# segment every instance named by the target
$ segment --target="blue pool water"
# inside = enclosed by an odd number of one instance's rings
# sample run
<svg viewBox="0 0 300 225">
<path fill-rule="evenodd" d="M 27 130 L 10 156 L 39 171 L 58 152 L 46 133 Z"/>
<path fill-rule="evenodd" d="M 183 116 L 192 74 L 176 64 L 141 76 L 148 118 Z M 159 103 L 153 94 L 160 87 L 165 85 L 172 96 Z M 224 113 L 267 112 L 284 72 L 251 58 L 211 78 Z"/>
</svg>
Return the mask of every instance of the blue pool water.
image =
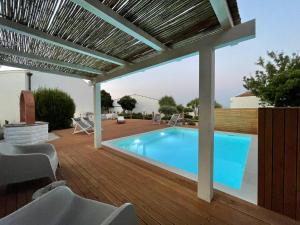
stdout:
<svg viewBox="0 0 300 225">
<path fill-rule="evenodd" d="M 135 154 L 167 165 L 194 174 L 198 174 L 198 129 L 193 129 L 179 128 L 175 128 L 169 128 L 157 131 L 142 134 L 114 140 L 108 141 L 109 145 L 118 149 L 124 150 Z M 239 190 L 241 187 L 251 141 L 251 137 L 246 135 L 222 133 L 218 132 L 214 134 L 214 144 L 215 148 L 214 153 L 214 182 L 222 184 Z"/>
</svg>

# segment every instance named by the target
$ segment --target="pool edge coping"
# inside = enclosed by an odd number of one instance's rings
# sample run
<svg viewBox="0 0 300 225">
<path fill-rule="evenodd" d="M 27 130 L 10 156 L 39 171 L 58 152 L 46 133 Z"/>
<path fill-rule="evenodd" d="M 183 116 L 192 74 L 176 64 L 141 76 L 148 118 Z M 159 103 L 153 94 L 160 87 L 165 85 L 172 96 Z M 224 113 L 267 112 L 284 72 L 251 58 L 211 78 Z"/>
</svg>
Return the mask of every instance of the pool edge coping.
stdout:
<svg viewBox="0 0 300 225">
<path fill-rule="evenodd" d="M 140 156 L 117 147 L 114 146 L 109 142 L 125 139 L 129 137 L 133 137 L 141 135 L 146 134 L 157 132 L 168 129 L 175 129 L 179 128 L 186 129 L 197 130 L 197 128 L 185 127 L 176 126 L 172 127 L 167 127 L 154 130 L 131 135 L 124 136 L 119 138 L 115 138 L 101 142 L 104 146 L 122 153 L 143 161 L 163 169 L 196 182 L 198 182 L 198 175 L 193 174 L 183 170 L 173 167 L 157 161 Z M 250 148 L 248 152 L 246 165 L 244 173 L 242 182 L 242 186 L 240 190 L 235 189 L 213 181 L 213 185 L 215 189 L 246 201 L 257 205 L 257 192 L 255 199 L 251 199 L 238 195 L 238 191 L 245 192 L 241 189 L 245 188 L 244 184 L 249 182 L 245 182 L 245 176 L 247 169 L 249 165 L 249 159 L 250 151 L 255 151 L 255 142 L 257 146 L 257 135 L 253 134 L 248 134 L 233 132 L 219 131 L 215 130 L 214 132 L 218 133 L 233 134 L 238 134 L 242 136 L 250 136 L 251 138 Z M 255 175 L 256 183 L 257 187 L 257 172 Z"/>
</svg>

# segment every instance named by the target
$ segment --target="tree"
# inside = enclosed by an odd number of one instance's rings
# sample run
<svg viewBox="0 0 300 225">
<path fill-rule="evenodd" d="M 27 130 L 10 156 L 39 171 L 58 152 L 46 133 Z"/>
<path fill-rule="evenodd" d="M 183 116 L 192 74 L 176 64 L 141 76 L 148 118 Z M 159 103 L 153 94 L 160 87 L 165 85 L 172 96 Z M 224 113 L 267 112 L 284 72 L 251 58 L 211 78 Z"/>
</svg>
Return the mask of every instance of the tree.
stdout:
<svg viewBox="0 0 300 225">
<path fill-rule="evenodd" d="M 161 106 L 168 105 L 168 106 L 172 106 L 176 107 L 176 103 L 173 97 L 171 96 L 166 96 L 162 97 L 159 101 L 159 105 Z"/>
<path fill-rule="evenodd" d="M 116 103 L 120 104 L 124 112 L 125 110 L 132 111 L 134 109 L 137 102 L 136 99 L 133 98 L 129 96 L 124 96 Z"/>
<path fill-rule="evenodd" d="M 183 113 L 185 108 L 182 104 L 180 104 L 176 106 L 176 108 L 179 113 Z"/>
<path fill-rule="evenodd" d="M 177 113 L 177 108 L 175 106 L 167 105 L 163 105 L 159 107 L 159 112 L 164 114 L 165 116 L 169 116 L 175 113 Z"/>
<path fill-rule="evenodd" d="M 192 100 L 188 103 L 187 102 L 187 107 L 191 108 L 193 110 L 194 114 L 194 116 L 197 116 L 198 114 L 199 100 L 199 98 L 196 98 Z"/>
<path fill-rule="evenodd" d="M 294 53 L 290 56 L 286 55 L 282 52 L 278 54 L 272 51 L 267 53 L 270 60 L 267 61 L 261 57 L 258 60 L 257 65 L 261 67 L 261 69 L 257 70 L 254 76 L 246 77 L 243 78 L 244 83 L 243 85 L 246 89 L 251 91 L 254 95 L 261 99 L 262 105 L 270 105 L 278 107 L 300 106 L 300 56 Z"/>
<path fill-rule="evenodd" d="M 213 107 L 218 108 L 223 108 L 223 106 L 219 103 L 216 101 L 214 102 L 215 106 Z"/>
<path fill-rule="evenodd" d="M 101 90 L 101 106 L 104 110 L 108 111 L 109 109 L 109 108 L 113 107 L 113 101 L 111 96 L 110 93 L 106 92 L 105 90 Z"/>
<path fill-rule="evenodd" d="M 187 108 L 188 107 L 192 110 L 193 110 L 195 116 L 197 116 L 198 112 L 199 104 L 200 106 L 199 99 L 200 98 L 196 98 L 192 100 L 187 104 Z M 223 106 L 219 103 L 216 101 L 214 101 L 214 107 L 217 108 L 222 108 Z"/>
</svg>

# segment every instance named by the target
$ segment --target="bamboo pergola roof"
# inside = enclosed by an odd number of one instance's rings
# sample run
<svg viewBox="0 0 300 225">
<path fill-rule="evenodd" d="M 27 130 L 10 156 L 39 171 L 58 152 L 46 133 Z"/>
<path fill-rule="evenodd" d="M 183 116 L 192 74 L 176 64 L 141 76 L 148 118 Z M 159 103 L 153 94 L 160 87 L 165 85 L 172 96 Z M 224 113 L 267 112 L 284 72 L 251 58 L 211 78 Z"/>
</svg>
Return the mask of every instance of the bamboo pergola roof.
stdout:
<svg viewBox="0 0 300 225">
<path fill-rule="evenodd" d="M 214 0 L 168 0 L 164 1 L 158 0 L 65 0 L 1 0 L 0 5 L 0 64 L 17 66 L 44 71 L 52 71 L 57 73 L 91 79 L 100 76 L 105 80 L 105 75 L 124 67 L 137 64 L 164 52 L 180 47 L 226 28 L 223 27 L 216 9 L 213 5 Z M 223 0 L 227 6 L 234 26 L 240 24 L 241 20 L 239 14 L 236 0 Z M 121 23 L 130 25 L 128 31 L 119 24 L 114 24 L 113 18 L 120 19 Z M 107 15 L 112 15 L 111 21 L 107 20 Z M 146 40 L 150 40 L 150 45 Z M 102 12 L 107 13 L 103 16 Z"/>
</svg>

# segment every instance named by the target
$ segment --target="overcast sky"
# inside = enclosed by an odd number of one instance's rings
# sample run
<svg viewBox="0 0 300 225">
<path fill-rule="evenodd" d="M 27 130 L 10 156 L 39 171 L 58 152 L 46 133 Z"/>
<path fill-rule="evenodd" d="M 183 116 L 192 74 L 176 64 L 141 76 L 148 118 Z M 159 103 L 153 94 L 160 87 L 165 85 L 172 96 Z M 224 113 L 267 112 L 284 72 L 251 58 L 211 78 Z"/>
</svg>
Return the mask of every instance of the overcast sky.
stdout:
<svg viewBox="0 0 300 225">
<path fill-rule="evenodd" d="M 230 46 L 216 51 L 216 100 L 228 108 L 230 101 L 230 97 L 237 95 L 243 92 L 242 80 L 243 76 L 252 75 L 257 68 L 255 64 L 259 56 L 265 56 L 267 50 L 283 51 L 289 54 L 295 52 L 299 53 L 300 47 L 300 0 L 237 0 L 242 22 L 255 18 L 257 25 L 257 38 L 247 41 L 235 46 Z M 127 94 L 139 94 L 155 98 L 159 98 L 164 95 L 172 95 L 175 99 L 177 103 L 185 104 L 190 100 L 198 95 L 199 90 L 198 86 L 198 56 L 194 56 L 180 61 L 171 63 L 118 79 L 106 82 L 101 87 L 111 93 L 114 99 Z"/>
</svg>

